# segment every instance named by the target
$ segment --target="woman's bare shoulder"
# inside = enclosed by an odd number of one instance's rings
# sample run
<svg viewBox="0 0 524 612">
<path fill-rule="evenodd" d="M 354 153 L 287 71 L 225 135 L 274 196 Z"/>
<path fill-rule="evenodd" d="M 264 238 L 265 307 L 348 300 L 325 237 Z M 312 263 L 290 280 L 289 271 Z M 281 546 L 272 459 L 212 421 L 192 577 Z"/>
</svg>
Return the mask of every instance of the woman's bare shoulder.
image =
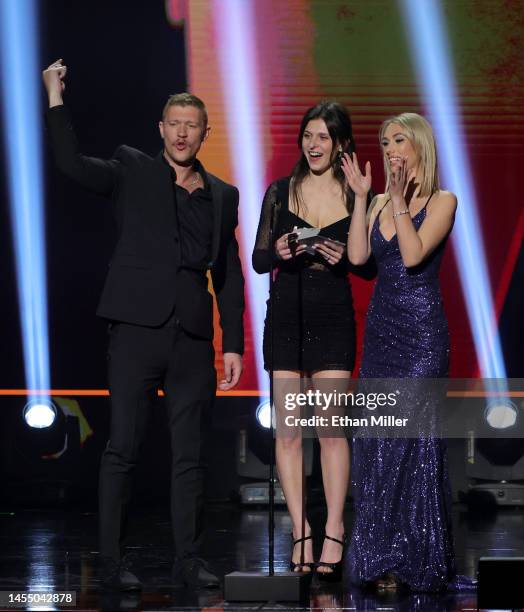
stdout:
<svg viewBox="0 0 524 612">
<path fill-rule="evenodd" d="M 433 209 L 438 206 L 439 209 L 447 210 L 451 212 L 454 212 L 457 206 L 457 199 L 455 194 L 449 191 L 444 190 L 440 190 L 434 194 L 435 196 L 430 203 L 430 208 Z"/>
</svg>

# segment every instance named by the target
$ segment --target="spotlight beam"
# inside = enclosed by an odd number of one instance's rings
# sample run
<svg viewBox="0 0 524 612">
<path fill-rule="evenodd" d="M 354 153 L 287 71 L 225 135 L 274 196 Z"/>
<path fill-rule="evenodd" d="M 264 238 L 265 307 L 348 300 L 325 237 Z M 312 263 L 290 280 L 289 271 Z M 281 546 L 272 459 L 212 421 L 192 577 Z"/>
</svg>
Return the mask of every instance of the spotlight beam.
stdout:
<svg viewBox="0 0 524 612">
<path fill-rule="evenodd" d="M 481 373 L 484 378 L 506 379 L 506 372 L 499 337 L 496 327 L 495 310 L 490 286 L 481 229 L 478 221 L 479 217 L 469 160 L 464 145 L 465 137 L 458 100 L 455 78 L 440 4 L 435 0 L 400 0 L 401 6 L 419 82 L 422 87 L 425 105 L 432 120 L 438 145 L 442 174 L 447 187 L 456 193 L 459 204 L 457 209 L 456 226 L 453 235 L 453 243 Z"/>
<path fill-rule="evenodd" d="M 264 192 L 263 180 L 265 167 L 262 145 L 260 107 L 255 41 L 255 3 L 244 0 L 214 0 L 212 5 L 215 25 L 216 47 L 218 51 L 225 111 L 227 119 L 229 144 L 235 183 L 239 188 L 241 197 L 240 214 L 240 228 L 244 253 L 250 253 L 255 242 L 257 224 Z M 268 284 L 267 277 L 256 274 L 249 265 L 245 269 L 257 372 L 258 389 L 267 390 L 268 380 L 262 364 L 261 350 L 265 312 L 265 299 Z"/>
<path fill-rule="evenodd" d="M 32 390 L 49 388 L 49 373 L 46 278 L 45 273 L 45 234 L 43 210 L 42 150 L 41 139 L 42 129 L 39 102 L 41 95 L 38 79 L 37 28 L 36 2 L 32 0 L 0 0 L 0 73 L 3 85 L 2 92 L 4 143 L 7 171 L 13 243 L 15 254 L 21 331 L 23 344 L 26 385 Z"/>
</svg>

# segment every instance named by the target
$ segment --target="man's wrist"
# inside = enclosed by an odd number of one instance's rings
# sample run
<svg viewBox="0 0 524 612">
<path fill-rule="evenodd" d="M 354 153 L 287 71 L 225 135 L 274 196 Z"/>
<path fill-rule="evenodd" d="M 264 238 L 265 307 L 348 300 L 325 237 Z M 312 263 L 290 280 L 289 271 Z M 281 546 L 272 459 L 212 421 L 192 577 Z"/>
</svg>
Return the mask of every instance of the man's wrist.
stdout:
<svg viewBox="0 0 524 612">
<path fill-rule="evenodd" d="M 62 95 L 60 94 L 50 94 L 49 97 L 49 108 L 52 108 L 56 106 L 60 106 L 64 104 Z"/>
</svg>

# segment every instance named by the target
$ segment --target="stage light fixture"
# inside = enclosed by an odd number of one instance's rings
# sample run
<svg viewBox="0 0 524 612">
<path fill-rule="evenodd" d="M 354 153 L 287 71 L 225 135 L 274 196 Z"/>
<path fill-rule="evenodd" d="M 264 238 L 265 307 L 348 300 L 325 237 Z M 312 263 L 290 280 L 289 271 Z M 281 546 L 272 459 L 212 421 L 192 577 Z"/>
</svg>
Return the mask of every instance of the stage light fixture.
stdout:
<svg viewBox="0 0 524 612">
<path fill-rule="evenodd" d="M 263 428 L 268 429 L 271 427 L 271 416 L 272 412 L 269 400 L 266 400 L 261 402 L 258 406 L 256 410 L 256 418 L 258 422 Z"/>
<path fill-rule="evenodd" d="M 10 205 L 13 246 L 15 253 L 21 331 L 23 344 L 26 386 L 32 390 L 49 389 L 49 374 L 45 236 L 43 208 L 42 151 L 41 137 L 43 129 L 39 102 L 41 98 L 40 69 L 38 55 L 37 1 L 33 0 L 0 1 L 0 77 L 5 85 L 2 90 L 4 142 Z M 37 398 L 39 394 L 32 392 L 30 397 Z"/>
<path fill-rule="evenodd" d="M 47 398 L 30 399 L 25 405 L 13 429 L 13 436 L 16 441 L 16 447 L 28 460 L 33 461 L 37 464 L 48 459 L 58 457 L 63 453 L 67 438 L 66 431 L 66 416 L 59 404 Z"/>
<path fill-rule="evenodd" d="M 488 404 L 485 411 L 485 418 L 488 424 L 495 429 L 507 429 L 516 425 L 518 412 L 516 407 L 510 400 L 500 401 L 501 400 Z"/>
<path fill-rule="evenodd" d="M 234 181 L 241 194 L 240 220 L 239 224 L 244 252 L 250 252 L 255 242 L 257 224 L 264 192 L 265 162 L 263 154 L 261 103 L 259 92 L 259 73 L 256 55 L 256 22 L 255 17 L 256 3 L 243 0 L 214 0 L 212 4 L 216 39 L 216 48 L 218 52 L 224 102 L 228 124 L 227 133 L 233 166 Z M 249 265 L 245 269 L 254 348 L 259 351 L 262 343 L 266 301 L 260 298 L 267 294 L 267 277 L 254 272 Z M 261 355 L 255 353 L 258 389 L 267 390 L 269 383 Z"/>
<path fill-rule="evenodd" d="M 23 408 L 23 418 L 27 425 L 32 428 L 41 429 L 51 427 L 55 422 L 57 415 L 57 409 L 51 401 L 39 400 L 32 400 Z"/>
<path fill-rule="evenodd" d="M 8 434 L 2 448 L 5 459 L 5 498 L 13 502 L 23 504 L 61 504 L 73 499 L 79 490 L 81 470 L 81 420 L 85 418 L 79 410 L 76 414 L 69 408 L 73 402 L 69 398 L 41 397 L 29 401 L 25 404 L 18 404 L 14 410 L 9 411 Z"/>
<path fill-rule="evenodd" d="M 506 397 L 491 399 L 485 407 L 477 426 L 473 428 L 466 444 L 466 475 L 470 479 L 466 501 L 473 510 L 477 508 L 504 506 L 520 506 L 524 504 L 524 446 L 522 442 L 524 435 L 524 405 L 518 406 Z"/>
</svg>

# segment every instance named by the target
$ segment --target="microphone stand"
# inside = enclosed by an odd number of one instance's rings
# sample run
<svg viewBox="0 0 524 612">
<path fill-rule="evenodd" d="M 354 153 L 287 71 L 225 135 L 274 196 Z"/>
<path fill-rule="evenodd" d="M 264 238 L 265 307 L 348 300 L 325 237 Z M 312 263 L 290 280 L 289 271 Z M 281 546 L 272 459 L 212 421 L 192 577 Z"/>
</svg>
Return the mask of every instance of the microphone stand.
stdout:
<svg viewBox="0 0 524 612">
<path fill-rule="evenodd" d="M 270 338 L 270 362 L 269 377 L 270 425 L 268 432 L 270 440 L 268 492 L 269 496 L 268 519 L 268 572 L 232 572 L 224 577 L 224 600 L 229 601 L 260 601 L 265 602 L 292 601 L 304 601 L 308 595 L 312 572 L 305 573 L 288 571 L 275 574 L 274 567 L 275 499 L 275 435 L 273 422 L 274 398 L 274 327 L 273 304 L 274 269 L 274 230 L 276 219 L 275 209 L 276 201 L 271 208 L 271 216 L 269 230 L 269 252 L 270 258 L 269 281 L 269 312 L 271 333 Z"/>
</svg>

